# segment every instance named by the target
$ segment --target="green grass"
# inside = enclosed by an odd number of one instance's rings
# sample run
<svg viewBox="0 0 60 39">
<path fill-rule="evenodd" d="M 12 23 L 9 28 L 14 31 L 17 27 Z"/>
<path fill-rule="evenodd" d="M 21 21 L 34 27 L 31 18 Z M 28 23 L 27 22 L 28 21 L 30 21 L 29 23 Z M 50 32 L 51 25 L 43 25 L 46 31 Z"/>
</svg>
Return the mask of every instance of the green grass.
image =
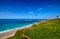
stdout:
<svg viewBox="0 0 60 39">
<path fill-rule="evenodd" d="M 27 35 L 30 39 L 60 39 L 60 18 L 56 19 L 49 20 L 46 22 L 41 23 L 37 25 L 33 25 L 31 28 L 22 30 L 18 30 L 15 35 L 15 36 L 8 38 L 6 39 L 26 39 L 21 35 L 23 34 Z M 35 26 L 35 27 L 34 28 L 34 26 Z"/>
</svg>

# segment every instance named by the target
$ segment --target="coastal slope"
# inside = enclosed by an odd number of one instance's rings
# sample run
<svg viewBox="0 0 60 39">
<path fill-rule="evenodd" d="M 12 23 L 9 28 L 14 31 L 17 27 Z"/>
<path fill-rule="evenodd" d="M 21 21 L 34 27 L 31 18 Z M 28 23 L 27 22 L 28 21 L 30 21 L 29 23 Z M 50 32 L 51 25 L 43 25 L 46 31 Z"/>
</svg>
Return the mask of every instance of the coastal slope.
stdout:
<svg viewBox="0 0 60 39">
<path fill-rule="evenodd" d="M 56 18 L 58 19 L 47 20 L 40 22 L 37 23 L 32 25 L 32 27 L 20 30 L 19 29 L 13 37 L 6 38 L 9 39 L 60 39 L 60 18 Z"/>
</svg>

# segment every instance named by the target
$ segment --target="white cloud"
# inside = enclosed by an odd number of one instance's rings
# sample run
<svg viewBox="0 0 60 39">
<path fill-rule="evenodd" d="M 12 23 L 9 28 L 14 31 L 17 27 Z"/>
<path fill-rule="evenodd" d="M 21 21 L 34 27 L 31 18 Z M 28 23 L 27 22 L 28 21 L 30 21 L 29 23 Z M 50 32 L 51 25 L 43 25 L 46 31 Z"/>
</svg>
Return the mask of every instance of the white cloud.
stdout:
<svg viewBox="0 0 60 39">
<path fill-rule="evenodd" d="M 41 9 L 43 8 L 39 8 L 39 9 L 36 10 L 38 11 L 43 10 Z"/>
<path fill-rule="evenodd" d="M 33 14 L 33 12 L 29 12 L 29 14 Z"/>
</svg>

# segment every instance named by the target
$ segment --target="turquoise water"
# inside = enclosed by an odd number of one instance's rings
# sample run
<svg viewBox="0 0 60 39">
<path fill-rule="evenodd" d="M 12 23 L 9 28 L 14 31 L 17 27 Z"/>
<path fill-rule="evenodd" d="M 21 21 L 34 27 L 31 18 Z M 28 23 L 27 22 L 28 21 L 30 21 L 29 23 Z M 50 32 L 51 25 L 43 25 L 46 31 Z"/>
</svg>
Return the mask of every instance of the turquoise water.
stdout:
<svg viewBox="0 0 60 39">
<path fill-rule="evenodd" d="M 33 23 L 8 23 L 10 24 L 6 24 L 0 25 L 0 31 L 3 31 L 16 28 L 24 26 L 31 24 Z"/>
<path fill-rule="evenodd" d="M 40 21 L 42 19 L 0 19 L 0 31 L 3 31 L 13 29 L 24 26 L 32 24 L 38 21 L 39 20 Z"/>
</svg>

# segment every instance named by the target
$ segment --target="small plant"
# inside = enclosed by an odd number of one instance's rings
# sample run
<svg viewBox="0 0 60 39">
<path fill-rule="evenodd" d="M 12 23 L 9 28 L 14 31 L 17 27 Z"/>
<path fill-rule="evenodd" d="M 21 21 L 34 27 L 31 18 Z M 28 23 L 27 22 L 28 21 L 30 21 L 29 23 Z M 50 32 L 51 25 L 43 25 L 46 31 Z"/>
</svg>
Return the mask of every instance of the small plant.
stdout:
<svg viewBox="0 0 60 39">
<path fill-rule="evenodd" d="M 34 24 L 31 26 L 34 27 L 38 25 Z"/>
<path fill-rule="evenodd" d="M 59 18 L 59 16 L 55 16 L 58 18 Z"/>
</svg>

